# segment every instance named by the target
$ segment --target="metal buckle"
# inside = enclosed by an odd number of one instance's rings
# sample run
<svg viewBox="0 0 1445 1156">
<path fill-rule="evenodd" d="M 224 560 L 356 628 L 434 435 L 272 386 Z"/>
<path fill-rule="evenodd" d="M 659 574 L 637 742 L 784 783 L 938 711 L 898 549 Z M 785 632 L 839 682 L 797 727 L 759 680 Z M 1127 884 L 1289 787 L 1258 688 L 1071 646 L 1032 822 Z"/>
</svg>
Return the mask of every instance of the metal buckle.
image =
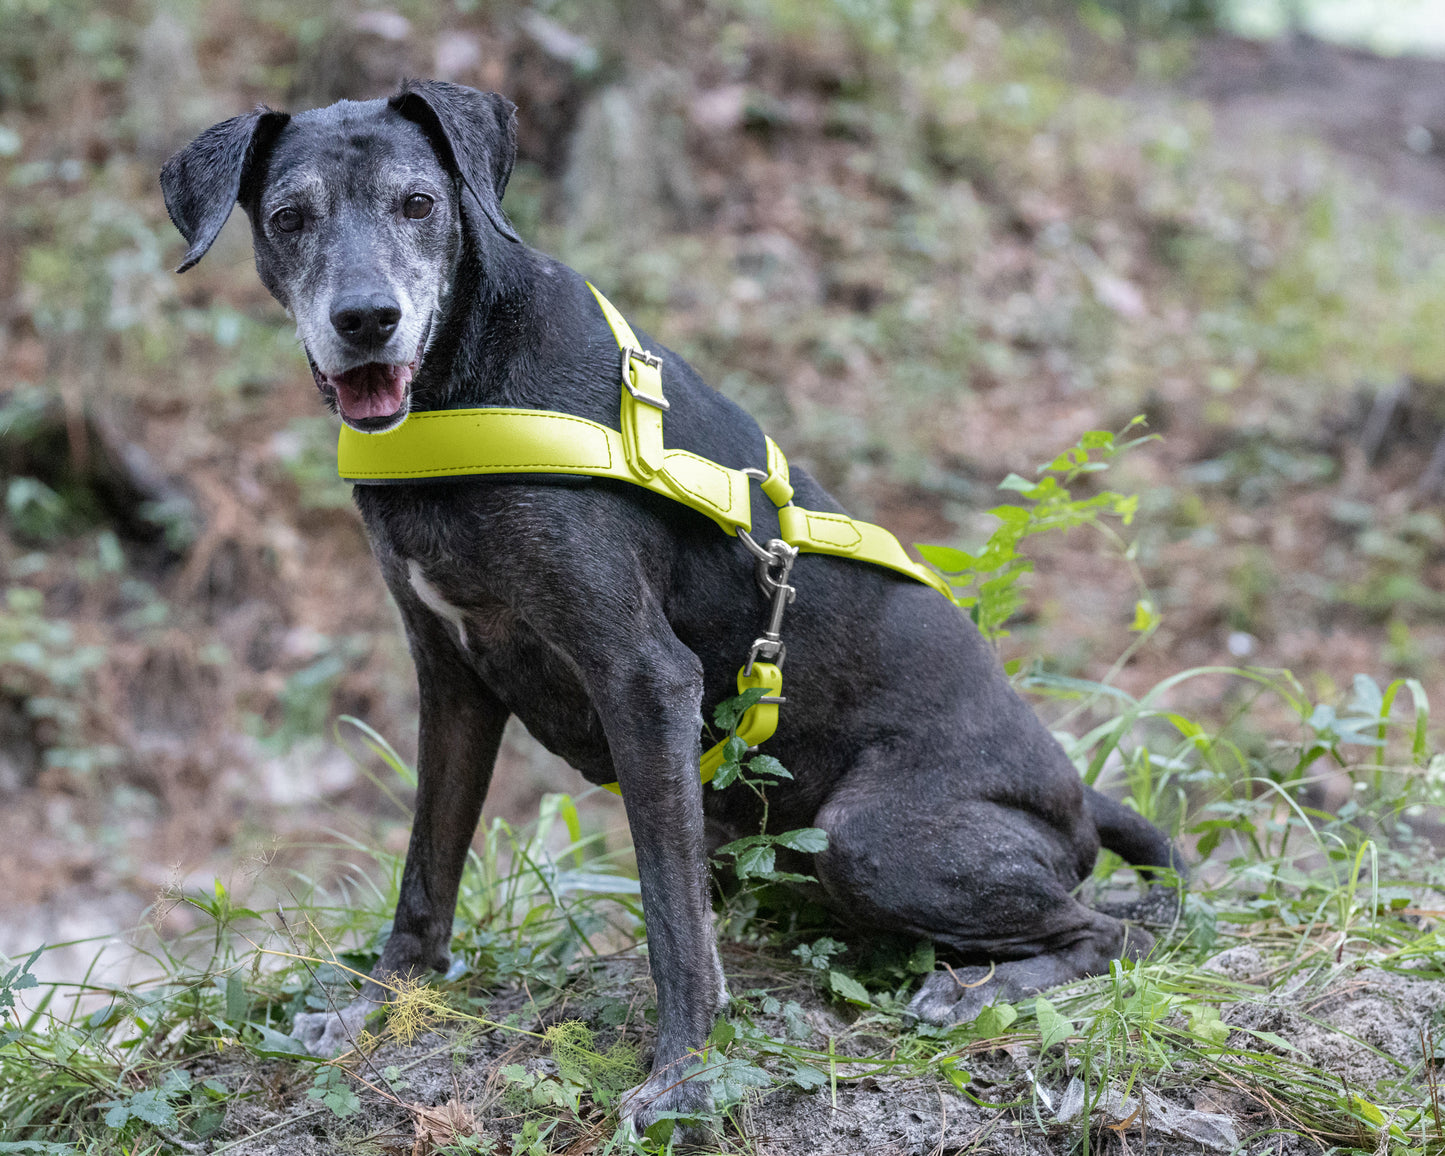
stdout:
<svg viewBox="0 0 1445 1156">
<path fill-rule="evenodd" d="M 621 384 L 635 400 L 664 411 L 670 410 L 670 404 L 665 397 L 652 395 L 639 390 L 633 385 L 631 377 L 631 361 L 635 358 L 651 368 L 660 368 L 662 361 L 660 356 L 629 346 L 622 348 L 621 373 Z"/>
</svg>

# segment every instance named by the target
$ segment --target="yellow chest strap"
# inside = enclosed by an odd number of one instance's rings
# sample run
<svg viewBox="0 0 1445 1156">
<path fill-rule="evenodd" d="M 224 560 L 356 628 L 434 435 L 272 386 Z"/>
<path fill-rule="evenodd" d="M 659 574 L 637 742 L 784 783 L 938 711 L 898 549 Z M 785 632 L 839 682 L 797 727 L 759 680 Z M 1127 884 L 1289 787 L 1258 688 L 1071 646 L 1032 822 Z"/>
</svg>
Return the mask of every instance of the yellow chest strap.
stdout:
<svg viewBox="0 0 1445 1156">
<path fill-rule="evenodd" d="M 687 451 L 663 447 L 663 415 L 669 404 L 663 392 L 660 359 L 642 350 L 628 323 L 603 295 L 589 284 L 622 350 L 620 430 L 562 412 L 500 408 L 418 411 L 393 430 L 369 435 L 343 425 L 337 447 L 340 477 L 356 484 L 514 473 L 567 474 L 617 479 L 657 492 L 711 518 L 728 535 L 751 529 L 749 476 Z M 771 438 L 767 438 L 766 478 L 760 488 L 778 508 L 781 538 L 801 551 L 856 559 L 903 573 L 947 595 L 947 585 L 936 573 L 909 558 L 898 540 L 884 528 L 837 513 L 812 511 L 793 505 L 786 458 Z"/>
</svg>

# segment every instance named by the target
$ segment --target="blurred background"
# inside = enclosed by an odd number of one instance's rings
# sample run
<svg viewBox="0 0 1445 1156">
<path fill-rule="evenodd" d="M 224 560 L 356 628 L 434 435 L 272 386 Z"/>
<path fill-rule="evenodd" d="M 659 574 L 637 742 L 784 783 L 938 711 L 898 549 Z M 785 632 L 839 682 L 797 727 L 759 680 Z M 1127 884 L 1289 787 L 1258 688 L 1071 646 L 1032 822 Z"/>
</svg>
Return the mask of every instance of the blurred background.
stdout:
<svg viewBox="0 0 1445 1156">
<path fill-rule="evenodd" d="M 520 155 L 504 204 L 525 240 L 566 260 L 744 406 L 857 514 L 886 524 L 904 540 L 977 546 L 1007 472 L 1032 473 L 1084 432 L 1145 415 L 1162 440 L 1129 455 L 1107 484 L 1141 494 L 1134 559 L 1164 622 L 1114 678 L 1136 692 L 1189 665 L 1286 666 L 1322 698 L 1360 674 L 1419 677 L 1445 703 L 1445 4 L 1404 0 L 631 0 L 307 2 L 292 0 L 0 0 L 0 953 L 124 931 L 165 891 L 223 880 L 241 893 L 265 872 L 271 894 L 346 872 L 349 841 L 401 850 L 408 825 L 344 714 L 414 751 L 414 680 L 399 626 L 334 463 L 335 421 L 324 414 L 290 324 L 257 282 L 242 214 L 186 277 L 155 179 L 162 160 L 205 126 L 262 102 L 290 110 L 389 93 L 402 76 L 435 76 L 502 92 L 519 104 Z M 1102 677 L 1128 644 L 1136 592 L 1130 567 L 1080 533 L 1040 547 L 1025 611 L 1001 649 L 1063 675 Z M 487 812 L 526 818 L 546 790 L 580 790 L 581 780 L 517 729 L 510 733 Z M 617 808 L 600 802 L 587 820 L 624 842 Z M 1228 691 L 1189 710 L 1218 719 L 1238 706 Z M 90 960 L 90 944 L 45 956 L 51 970 Z M 172 906 L 161 933 L 185 930 L 188 909 Z"/>
</svg>

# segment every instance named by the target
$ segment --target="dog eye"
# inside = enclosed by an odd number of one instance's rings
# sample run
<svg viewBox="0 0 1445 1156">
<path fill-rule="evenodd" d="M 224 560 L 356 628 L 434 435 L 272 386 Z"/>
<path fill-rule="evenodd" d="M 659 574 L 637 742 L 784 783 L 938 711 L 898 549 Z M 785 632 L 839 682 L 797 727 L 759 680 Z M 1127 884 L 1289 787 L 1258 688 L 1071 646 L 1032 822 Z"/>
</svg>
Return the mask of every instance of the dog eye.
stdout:
<svg viewBox="0 0 1445 1156">
<path fill-rule="evenodd" d="M 406 218 L 416 220 L 424 219 L 431 214 L 434 202 L 432 198 L 423 194 L 413 194 L 405 200 L 403 207 L 403 214 Z"/>
<path fill-rule="evenodd" d="M 299 230 L 303 222 L 301 214 L 294 209 L 287 207 L 277 211 L 271 218 L 273 224 L 279 231 L 289 233 Z"/>
</svg>

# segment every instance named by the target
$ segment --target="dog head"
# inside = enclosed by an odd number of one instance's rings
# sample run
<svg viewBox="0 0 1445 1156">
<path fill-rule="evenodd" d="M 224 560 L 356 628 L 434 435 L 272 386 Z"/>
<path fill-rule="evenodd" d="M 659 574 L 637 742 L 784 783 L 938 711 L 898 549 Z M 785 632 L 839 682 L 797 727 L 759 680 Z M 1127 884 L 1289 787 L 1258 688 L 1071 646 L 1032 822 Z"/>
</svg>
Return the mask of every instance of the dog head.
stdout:
<svg viewBox="0 0 1445 1156">
<path fill-rule="evenodd" d="M 407 417 L 414 377 L 419 373 L 467 242 L 483 253 L 489 245 L 519 242 L 499 205 L 515 159 L 515 107 L 502 97 L 443 82 L 411 81 L 390 99 L 339 103 L 293 116 L 266 108 L 213 125 L 164 164 L 160 179 L 168 211 L 189 246 L 178 272 L 187 270 L 205 255 L 238 201 L 251 221 L 257 269 L 264 284 L 294 318 L 318 388 L 347 423 L 369 433 L 393 428 Z"/>
</svg>

